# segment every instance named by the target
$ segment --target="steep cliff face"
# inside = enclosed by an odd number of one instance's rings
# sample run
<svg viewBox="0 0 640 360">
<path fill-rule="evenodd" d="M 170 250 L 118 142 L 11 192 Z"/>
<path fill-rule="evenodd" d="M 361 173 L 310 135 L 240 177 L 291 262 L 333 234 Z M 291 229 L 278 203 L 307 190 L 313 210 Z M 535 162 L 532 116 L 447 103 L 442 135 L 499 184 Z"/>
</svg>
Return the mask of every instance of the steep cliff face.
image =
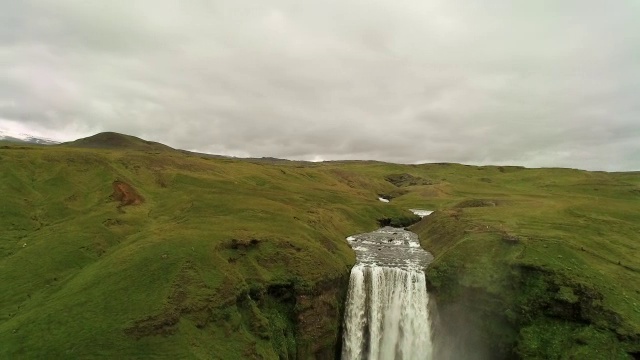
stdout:
<svg viewBox="0 0 640 360">
<path fill-rule="evenodd" d="M 348 283 L 348 272 L 344 276 L 334 279 L 330 279 L 320 284 L 312 291 L 297 296 L 296 313 L 296 329 L 298 345 L 297 359 L 313 359 L 324 360 L 335 359 L 338 355 L 341 347 L 342 323 Z"/>
<path fill-rule="evenodd" d="M 619 311 L 598 283 L 584 281 L 569 269 L 560 270 L 546 265 L 542 260 L 529 259 L 522 253 L 531 250 L 535 245 L 527 244 L 525 239 L 507 235 L 498 229 L 488 229 L 460 210 L 437 212 L 412 228 L 421 235 L 423 247 L 433 252 L 436 259 L 427 272 L 429 287 L 437 307 L 438 318 L 435 325 L 436 351 L 440 359 L 579 358 L 602 359 L 626 359 L 635 356 L 640 348 L 640 335 L 632 322 Z M 568 255 L 555 253 L 554 260 L 561 259 Z"/>
<path fill-rule="evenodd" d="M 329 279 L 309 288 L 302 289 L 293 284 L 273 284 L 261 289 L 255 286 L 249 293 L 243 294 L 237 299 L 235 307 L 243 319 L 241 326 L 249 333 L 257 337 L 258 342 L 244 351 L 243 356 L 250 358 L 308 359 L 328 360 L 335 358 L 340 348 L 342 318 L 348 278 L 346 276 L 333 279 Z M 257 343 L 262 343 L 261 347 Z"/>
</svg>

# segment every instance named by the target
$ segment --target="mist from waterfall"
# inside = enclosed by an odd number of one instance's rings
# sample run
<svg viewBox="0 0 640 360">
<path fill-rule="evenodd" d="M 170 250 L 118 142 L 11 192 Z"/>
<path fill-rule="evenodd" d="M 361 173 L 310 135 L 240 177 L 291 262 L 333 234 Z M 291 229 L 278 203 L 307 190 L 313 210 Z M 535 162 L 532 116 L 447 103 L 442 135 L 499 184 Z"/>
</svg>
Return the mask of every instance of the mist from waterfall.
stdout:
<svg viewBox="0 0 640 360">
<path fill-rule="evenodd" d="M 433 257 L 421 248 L 416 234 L 400 229 L 386 227 L 374 232 L 346 238 L 356 252 L 358 262 L 351 271 L 344 321 L 342 359 L 349 360 L 432 359 L 431 322 L 429 318 L 428 301 L 424 269 Z"/>
</svg>

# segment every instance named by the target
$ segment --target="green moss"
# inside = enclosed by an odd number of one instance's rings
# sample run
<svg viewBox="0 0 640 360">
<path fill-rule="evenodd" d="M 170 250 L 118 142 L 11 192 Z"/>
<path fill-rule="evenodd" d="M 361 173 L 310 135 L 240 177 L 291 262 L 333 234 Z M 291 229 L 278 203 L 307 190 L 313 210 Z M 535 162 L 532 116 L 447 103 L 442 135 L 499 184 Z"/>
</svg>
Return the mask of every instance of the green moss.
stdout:
<svg viewBox="0 0 640 360">
<path fill-rule="evenodd" d="M 594 327 L 585 326 L 559 321 L 540 321 L 527 326 L 522 329 L 517 347 L 518 354 L 524 359 L 599 359 L 605 360 L 613 359 L 629 359 L 629 356 L 619 342 L 611 333 L 605 332 Z"/>
</svg>

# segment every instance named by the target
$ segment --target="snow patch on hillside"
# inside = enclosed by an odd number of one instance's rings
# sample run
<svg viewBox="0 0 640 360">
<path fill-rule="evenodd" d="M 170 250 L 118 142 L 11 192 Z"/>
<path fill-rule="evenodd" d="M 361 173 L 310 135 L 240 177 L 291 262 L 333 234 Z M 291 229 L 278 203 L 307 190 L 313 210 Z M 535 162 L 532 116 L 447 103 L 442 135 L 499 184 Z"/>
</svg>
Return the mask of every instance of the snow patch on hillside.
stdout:
<svg viewBox="0 0 640 360">
<path fill-rule="evenodd" d="M 47 138 L 34 136 L 29 134 L 22 133 L 12 132 L 5 130 L 0 129 L 0 140 L 29 143 L 34 144 L 48 145 L 59 144 L 60 142 Z"/>
</svg>

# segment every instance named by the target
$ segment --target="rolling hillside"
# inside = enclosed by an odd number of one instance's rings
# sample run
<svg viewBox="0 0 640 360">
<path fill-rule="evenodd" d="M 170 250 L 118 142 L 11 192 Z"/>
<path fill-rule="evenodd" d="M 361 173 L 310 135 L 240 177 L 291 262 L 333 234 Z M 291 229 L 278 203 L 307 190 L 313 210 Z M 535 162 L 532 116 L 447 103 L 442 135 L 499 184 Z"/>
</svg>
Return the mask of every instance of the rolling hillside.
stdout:
<svg viewBox="0 0 640 360">
<path fill-rule="evenodd" d="M 640 174 L 590 172 L 566 169 L 527 169 L 515 167 L 476 167 L 453 164 L 401 165 L 372 162 L 255 162 L 193 155 L 130 136 L 106 133 L 55 147 L 4 146 L 0 151 L 0 275 L 0 358 L 304 358 L 333 359 L 338 347 L 344 293 L 354 255 L 344 240 L 346 236 L 375 229 L 380 221 L 410 221 L 409 208 L 434 209 L 436 213 L 412 227 L 436 258 L 427 275 L 443 319 L 453 325 L 441 332 L 456 333 L 455 323 L 471 329 L 460 338 L 477 352 L 536 359 L 564 353 L 570 358 L 586 356 L 593 359 L 637 357 L 640 346 Z M 387 204 L 376 200 L 380 194 L 393 199 Z"/>
</svg>

